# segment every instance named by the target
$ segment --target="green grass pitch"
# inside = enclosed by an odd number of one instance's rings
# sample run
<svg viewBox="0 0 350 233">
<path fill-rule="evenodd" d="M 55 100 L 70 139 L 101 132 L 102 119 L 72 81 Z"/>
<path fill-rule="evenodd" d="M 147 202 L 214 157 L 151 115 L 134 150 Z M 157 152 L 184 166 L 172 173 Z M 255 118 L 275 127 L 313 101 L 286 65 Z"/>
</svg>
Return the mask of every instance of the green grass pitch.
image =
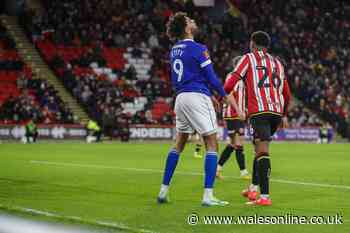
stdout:
<svg viewBox="0 0 350 233">
<path fill-rule="evenodd" d="M 202 194 L 203 178 L 201 174 L 204 160 L 193 158 L 193 145 L 188 145 L 181 158 L 172 182 L 170 193 L 171 203 L 166 205 L 156 205 L 156 197 L 158 193 L 167 152 L 171 145 L 166 143 L 96 144 L 68 143 L 40 143 L 34 145 L 0 144 L 0 210 L 15 213 L 33 218 L 49 220 L 56 217 L 45 217 L 34 214 L 27 214 L 22 211 L 30 209 L 57 214 L 55 221 L 62 221 L 66 223 L 70 216 L 79 217 L 78 222 L 85 223 L 107 222 L 110 226 L 108 230 L 113 232 L 142 231 L 169 233 L 178 232 L 231 232 L 235 233 L 246 232 L 292 233 L 297 232 L 350 232 L 350 144 L 335 144 L 325 145 L 290 143 L 271 144 L 272 172 L 271 194 L 274 206 L 268 207 L 253 207 L 244 205 L 245 201 L 240 195 L 240 191 L 245 188 L 248 182 L 237 178 L 239 173 L 233 155 L 224 168 L 225 179 L 216 182 L 215 187 L 216 196 L 231 203 L 228 207 L 215 207 L 207 208 L 200 205 Z M 213 215 L 247 216 L 256 214 L 265 216 L 289 214 L 307 216 L 320 215 L 324 216 L 342 214 L 344 223 L 340 225 L 206 225 L 201 222 L 193 227 L 186 222 L 187 216 L 192 213 L 196 213 L 200 216 Z M 251 168 L 252 148 L 250 144 L 245 149 L 248 168 Z"/>
</svg>

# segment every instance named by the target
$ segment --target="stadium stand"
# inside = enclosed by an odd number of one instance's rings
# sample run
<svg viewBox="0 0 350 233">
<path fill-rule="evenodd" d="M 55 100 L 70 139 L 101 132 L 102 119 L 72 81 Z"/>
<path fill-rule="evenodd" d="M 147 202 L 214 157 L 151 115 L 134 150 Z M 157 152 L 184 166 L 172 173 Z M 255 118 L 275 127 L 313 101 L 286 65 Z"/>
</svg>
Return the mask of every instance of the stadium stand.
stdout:
<svg viewBox="0 0 350 233">
<path fill-rule="evenodd" d="M 262 29 L 268 31 L 272 36 L 272 51 L 286 60 L 286 71 L 295 96 L 299 99 L 309 108 L 318 113 L 320 117 L 330 122 L 338 131 L 343 136 L 349 136 L 349 127 L 350 117 L 349 112 L 350 68 L 349 57 L 348 55 L 350 51 L 348 46 L 350 38 L 349 30 L 350 24 L 350 5 L 344 1 L 336 2 L 328 2 L 315 0 L 311 1 L 290 1 L 283 4 L 278 1 L 269 2 L 264 0 L 265 4 L 256 4 L 249 7 L 238 7 L 249 16 L 249 27 L 247 33 L 254 29 Z"/>
<path fill-rule="evenodd" d="M 23 61 L 17 52 L 15 43 L 4 26 L 0 25 L 0 109 L 0 123 L 23 123 L 29 119 L 33 119 L 40 123 L 44 123 L 48 124 L 55 123 L 74 123 L 74 116 L 70 110 L 62 101 L 53 87 L 47 84 L 45 80 L 33 78 L 33 74 L 31 68 L 26 64 Z"/>
<path fill-rule="evenodd" d="M 47 62 L 62 80 L 67 88 L 72 91 L 73 95 L 87 108 L 91 117 L 102 120 L 104 115 L 112 113 L 114 119 L 125 116 L 131 119 L 131 123 L 158 123 L 167 124 L 172 123 L 171 102 L 171 92 L 168 74 L 165 62 L 155 64 L 154 60 L 159 58 L 160 53 L 164 58 L 163 50 L 159 51 L 157 39 L 153 34 L 149 40 L 150 46 L 143 41 L 127 44 L 126 38 L 119 34 L 112 38 L 112 34 L 104 33 L 101 27 L 82 20 L 75 30 L 75 26 L 68 23 L 76 21 L 77 17 L 88 18 L 92 13 L 89 4 L 85 5 L 74 2 L 67 4 L 57 1 L 47 1 L 47 17 L 43 16 L 35 25 L 27 25 L 27 30 L 30 30 L 33 39 Z M 70 30 L 62 29 L 69 32 L 77 31 L 78 35 L 73 39 L 68 35 L 44 21 L 48 19 L 55 24 L 66 25 Z M 68 17 L 66 22 L 59 22 L 61 14 L 79 6 L 82 13 L 85 11 L 84 15 L 73 14 Z M 101 26 L 105 19 L 100 15 L 95 19 Z M 127 15 L 126 21 L 131 24 L 134 15 Z M 93 34 L 97 32 L 107 38 L 95 38 Z M 104 3 L 100 7 L 105 10 L 111 6 Z M 112 32 L 112 25 L 107 25 Z M 138 42 L 141 46 L 135 46 Z M 114 24 L 118 23 L 116 18 Z M 116 48 L 123 46 L 127 48 Z"/>
<path fill-rule="evenodd" d="M 0 24 L 0 51 L 1 49 L 0 58 L 0 78 L 1 82 L 0 89 L 0 105 L 11 95 L 15 96 L 19 96 L 19 91 L 16 86 L 17 73 L 22 70 L 24 65 L 22 61 L 19 59 L 18 55 L 15 50 L 15 46 L 13 42 L 6 33 L 6 29 Z M 26 68 L 26 71 L 30 74 Z"/>
<path fill-rule="evenodd" d="M 349 5 L 345 2 L 325 4 L 321 0 L 289 1 L 284 4 L 279 1 L 261 1 L 261 4 L 254 4 L 255 1 L 230 1 L 231 7 L 224 12 L 211 9 L 194 7 L 191 0 L 184 3 L 177 1 L 113 1 L 109 0 L 65 1 L 43 1 L 47 11 L 42 14 L 27 12 L 23 18 L 24 26 L 47 62 L 70 90 L 88 110 L 91 116 L 102 121 L 103 114 L 114 112 L 113 117 L 118 118 L 122 114 L 131 119 L 131 123 L 171 123 L 171 94 L 167 66 L 167 52 L 171 44 L 165 34 L 165 21 L 177 10 L 187 11 L 199 24 L 201 29 L 198 40 L 208 45 L 218 76 L 223 77 L 231 69 L 231 57 L 247 52 L 249 36 L 255 30 L 264 30 L 270 33 L 272 40 L 271 51 L 285 62 L 288 76 L 294 94 L 300 101 L 296 108 L 291 110 L 292 125 L 319 125 L 323 123 L 318 117 L 330 122 L 343 137 L 349 134 L 349 97 L 350 82 L 349 47 Z"/>
</svg>

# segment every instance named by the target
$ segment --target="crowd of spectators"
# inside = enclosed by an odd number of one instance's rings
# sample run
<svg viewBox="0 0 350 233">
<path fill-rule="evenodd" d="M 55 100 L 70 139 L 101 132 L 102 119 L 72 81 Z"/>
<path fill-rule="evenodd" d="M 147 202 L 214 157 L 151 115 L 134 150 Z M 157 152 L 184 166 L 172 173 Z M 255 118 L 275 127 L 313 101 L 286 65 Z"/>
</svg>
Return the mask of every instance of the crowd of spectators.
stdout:
<svg viewBox="0 0 350 233">
<path fill-rule="evenodd" d="M 212 9 L 195 7 L 191 1 L 153 0 L 140 1 L 134 0 L 69 0 L 44 1 L 48 11 L 40 15 L 31 14 L 32 20 L 25 20 L 33 23 L 25 25 L 35 40 L 41 40 L 45 32 L 51 32 L 51 40 L 56 44 L 64 46 L 91 46 L 95 49 L 99 46 L 116 47 L 151 48 L 151 55 L 155 62 L 150 72 L 151 80 L 140 86 L 138 81 L 125 75 L 126 70 L 119 70 L 118 82 L 133 83 L 129 87 L 135 95 L 145 95 L 149 93 L 151 100 L 158 95 L 157 90 L 163 90 L 162 85 L 166 85 L 166 75 L 168 68 L 168 52 L 171 44 L 165 33 L 165 21 L 176 11 L 185 11 L 196 20 L 201 30 L 196 39 L 207 45 L 219 77 L 224 78 L 226 73 L 232 69 L 231 61 L 234 56 L 248 52 L 249 35 L 255 30 L 266 30 L 271 36 L 272 42 L 270 51 L 285 63 L 286 71 L 293 93 L 303 103 L 333 125 L 342 135 L 346 136 L 350 119 L 349 114 L 350 65 L 349 60 L 350 20 L 350 5 L 344 1 L 325 2 L 321 0 L 292 0 L 288 1 L 266 0 L 226 0 L 230 7 L 224 12 L 216 12 Z M 71 89 L 81 93 L 80 99 L 85 99 L 93 94 L 93 100 L 99 89 L 112 88 L 106 83 L 95 82 L 96 77 L 74 79 L 77 84 Z M 109 99 L 119 99 L 106 111 L 120 113 L 119 103 L 125 98 L 123 86 L 114 85 L 112 93 L 101 91 L 101 95 L 90 106 L 105 106 Z M 314 124 L 314 113 L 310 115 L 304 106 L 299 106 L 295 116 L 300 116 L 303 120 L 297 119 L 296 124 L 302 125 L 310 121 Z M 141 119 L 149 117 L 146 108 L 144 112 L 135 114 Z M 159 89 L 153 80 L 158 78 L 163 82 Z M 101 55 L 91 60 L 102 63 Z M 161 71 L 163 76 L 158 77 L 154 71 Z M 312 120 L 304 120 L 306 116 Z M 221 0 L 216 4 L 223 4 Z M 146 107 L 152 107 L 151 103 Z"/>
<path fill-rule="evenodd" d="M 10 50 L 15 49 L 15 43 L 13 39 L 9 36 L 6 28 L 1 24 L 0 25 L 0 37 L 1 45 L 1 49 L 5 50 Z"/>
<path fill-rule="evenodd" d="M 297 103 L 299 104 L 294 105 L 288 113 L 289 127 L 295 128 L 302 127 L 319 127 L 323 125 L 323 122 L 318 115 L 314 112 L 309 110 L 310 109 L 305 108 L 303 104 Z"/>
<path fill-rule="evenodd" d="M 150 108 L 155 99 L 160 96 L 165 97 L 169 97 L 171 93 L 171 90 L 168 83 L 160 79 L 155 75 L 149 81 L 141 80 L 137 80 L 132 66 L 125 71 L 121 70 L 117 70 L 117 79 L 113 82 L 102 75 L 91 74 L 85 74 L 81 76 L 75 76 L 70 64 L 64 68 L 62 73 L 61 78 L 67 89 L 71 90 L 73 95 L 86 107 L 93 118 L 102 119 L 103 113 L 112 114 L 116 119 L 124 115 L 122 105 L 122 103 L 133 102 L 135 97 L 143 96 L 147 98 L 146 108 Z"/>
<path fill-rule="evenodd" d="M 117 122 L 119 118 L 128 117 L 132 123 L 162 123 L 168 124 L 173 122 L 168 114 L 155 122 L 149 110 L 158 96 L 171 97 L 171 90 L 168 75 L 166 61 L 165 56 L 163 48 L 159 44 L 159 39 L 155 25 L 146 22 L 151 16 L 146 14 L 135 17 L 142 6 L 139 1 L 51 1 L 45 1 L 48 11 L 43 15 L 28 14 L 25 21 L 34 23 L 24 25 L 30 33 L 34 41 L 42 39 L 44 33 L 49 34 L 50 39 L 57 46 L 73 47 L 71 46 L 90 47 L 82 56 L 68 61 L 63 60 L 60 54 L 47 61 L 54 70 L 58 72 L 65 85 L 86 108 L 91 116 L 103 124 L 104 115 L 111 115 Z M 79 76 L 75 75 L 75 68 L 105 67 L 107 63 L 102 54 L 104 47 L 133 47 L 132 56 L 136 59 L 150 47 L 149 57 L 155 61 L 149 71 L 150 79 L 146 80 L 137 79 L 135 69 L 132 65 L 126 69 L 112 69 L 117 78 L 113 81 L 108 79 L 102 74 L 90 73 Z M 132 102 L 134 97 L 145 96 L 148 100 L 144 109 L 131 116 L 123 112 L 121 103 Z M 147 13 L 153 6 L 153 2 L 148 0 L 149 7 L 145 6 Z M 93 5 L 98 5 L 98 10 L 94 9 Z M 148 37 L 145 41 L 141 35 Z M 129 12 L 125 9 L 135 9 Z M 162 22 L 166 19 L 161 19 L 159 27 Z M 151 31 L 145 29 L 149 26 Z"/>
<path fill-rule="evenodd" d="M 1 90 L 0 113 L 0 122 L 5 123 L 23 123 L 31 119 L 39 123 L 44 123 L 48 124 L 55 123 L 73 123 L 77 120 L 69 108 L 63 103 L 56 90 L 43 79 L 34 79 L 30 67 L 26 65 L 17 52 L 16 48 L 16 44 L 12 37 L 9 35 L 7 29 L 0 24 L 0 85 Z"/>
<path fill-rule="evenodd" d="M 350 49 L 348 45 L 350 44 L 350 5 L 344 1 L 342 2 L 330 2 L 326 5 L 321 3 L 323 1 L 292 1 L 283 8 L 282 14 L 271 21 L 271 30 L 275 43 L 272 48 L 277 50 L 281 56 L 286 59 L 286 71 L 295 96 L 299 98 L 304 104 L 314 111 L 319 113 L 322 118 L 329 121 L 343 136 L 349 135 L 350 113 L 349 115 L 350 91 Z"/>
<path fill-rule="evenodd" d="M 15 43 L 14 41 L 8 33 L 6 28 L 2 25 L 0 23 L 0 71 L 19 71 L 23 69 L 24 65 L 23 61 L 17 55 L 15 49 Z"/>
<path fill-rule="evenodd" d="M 57 123 L 63 123 L 72 124 L 77 122 L 77 120 L 72 112 L 58 95 L 56 90 L 52 86 L 48 85 L 46 80 L 38 79 L 27 79 L 23 76 L 17 79 L 17 84 L 21 94 L 15 97 L 11 95 L 0 107 L 0 121 L 7 123 L 23 123 L 31 119 L 38 123 L 50 124 Z"/>
</svg>

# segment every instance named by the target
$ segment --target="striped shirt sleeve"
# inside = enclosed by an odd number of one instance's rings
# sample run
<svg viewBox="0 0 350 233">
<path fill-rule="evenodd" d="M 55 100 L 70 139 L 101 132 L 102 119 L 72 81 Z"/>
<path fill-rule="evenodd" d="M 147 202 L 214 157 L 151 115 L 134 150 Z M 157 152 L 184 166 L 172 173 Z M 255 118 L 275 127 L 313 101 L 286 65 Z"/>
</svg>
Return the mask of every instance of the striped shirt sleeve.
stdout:
<svg viewBox="0 0 350 233">
<path fill-rule="evenodd" d="M 239 61 L 236 66 L 233 72 L 238 75 L 242 80 L 243 78 L 247 72 L 249 65 L 249 59 L 247 55 L 244 55 Z"/>
</svg>

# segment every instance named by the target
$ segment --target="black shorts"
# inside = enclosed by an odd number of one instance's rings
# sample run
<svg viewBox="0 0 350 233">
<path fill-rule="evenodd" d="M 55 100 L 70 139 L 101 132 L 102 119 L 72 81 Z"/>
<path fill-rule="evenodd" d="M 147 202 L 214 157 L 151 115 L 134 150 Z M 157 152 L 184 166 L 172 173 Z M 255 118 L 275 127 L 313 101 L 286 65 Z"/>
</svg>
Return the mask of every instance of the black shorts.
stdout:
<svg viewBox="0 0 350 233">
<path fill-rule="evenodd" d="M 262 141 L 271 141 L 274 134 L 277 130 L 280 124 L 281 124 L 282 118 L 280 115 L 269 113 L 262 113 L 262 114 L 250 117 L 250 123 L 253 129 L 253 135 L 254 139 L 259 139 Z"/>
<path fill-rule="evenodd" d="M 225 119 L 226 123 L 226 125 L 228 132 L 229 135 L 234 134 L 234 135 L 239 134 L 237 135 L 243 136 L 244 134 L 244 127 L 245 129 L 244 121 L 237 119 Z"/>
</svg>

